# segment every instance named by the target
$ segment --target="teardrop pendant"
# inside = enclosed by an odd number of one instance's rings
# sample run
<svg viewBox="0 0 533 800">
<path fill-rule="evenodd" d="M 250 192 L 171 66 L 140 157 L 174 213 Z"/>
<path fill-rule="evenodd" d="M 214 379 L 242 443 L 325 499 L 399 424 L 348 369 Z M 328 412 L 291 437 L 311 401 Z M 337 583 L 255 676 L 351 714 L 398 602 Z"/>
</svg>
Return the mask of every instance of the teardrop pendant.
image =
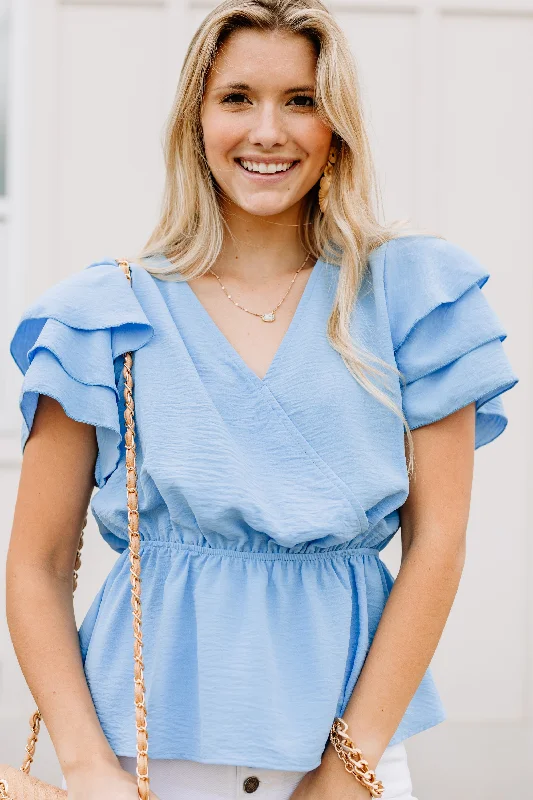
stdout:
<svg viewBox="0 0 533 800">
<path fill-rule="evenodd" d="M 275 312 L 271 311 L 273 312 L 266 313 L 261 316 L 261 319 L 266 322 L 271 322 L 275 321 Z"/>
</svg>

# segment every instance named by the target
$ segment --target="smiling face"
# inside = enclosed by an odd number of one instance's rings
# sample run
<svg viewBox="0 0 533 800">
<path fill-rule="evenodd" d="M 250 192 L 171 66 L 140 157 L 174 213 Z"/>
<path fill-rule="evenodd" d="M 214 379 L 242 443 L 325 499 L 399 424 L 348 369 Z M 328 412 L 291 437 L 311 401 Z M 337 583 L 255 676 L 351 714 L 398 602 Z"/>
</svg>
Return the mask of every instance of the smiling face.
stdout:
<svg viewBox="0 0 533 800">
<path fill-rule="evenodd" d="M 331 130 L 318 116 L 314 107 L 316 53 L 312 44 L 305 36 L 288 33 L 241 29 L 231 34 L 220 49 L 206 81 L 201 118 L 206 157 L 213 175 L 224 196 L 225 207 L 235 205 L 252 215 L 271 216 L 297 209 L 301 201 L 320 178 L 328 157 L 332 134 Z"/>
</svg>

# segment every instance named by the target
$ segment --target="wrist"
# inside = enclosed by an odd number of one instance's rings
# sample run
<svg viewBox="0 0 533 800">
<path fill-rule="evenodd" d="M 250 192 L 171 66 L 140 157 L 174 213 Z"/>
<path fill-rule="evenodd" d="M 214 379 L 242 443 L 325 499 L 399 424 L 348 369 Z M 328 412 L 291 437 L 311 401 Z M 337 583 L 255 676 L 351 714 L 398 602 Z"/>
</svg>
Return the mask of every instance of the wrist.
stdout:
<svg viewBox="0 0 533 800">
<path fill-rule="evenodd" d="M 343 761 L 341 760 L 332 743 L 329 739 L 322 755 L 322 763 L 326 762 L 326 766 L 334 769 L 340 767 L 345 770 Z M 366 747 L 363 752 L 363 758 L 367 761 L 369 768 L 375 771 L 377 765 L 382 754 L 376 747 L 375 752 L 372 748 Z"/>
<path fill-rule="evenodd" d="M 367 736 L 362 747 L 350 737 L 346 720 L 341 717 L 335 719 L 322 754 L 320 770 L 326 780 L 335 782 L 342 780 L 342 785 L 347 787 L 353 780 L 358 784 L 356 796 L 361 797 L 369 795 L 380 798 L 384 790 L 383 784 L 376 775 L 376 769 L 383 751 L 379 744 L 372 745 Z M 339 776 L 344 773 L 342 779 Z"/>
<path fill-rule="evenodd" d="M 323 753 L 321 764 L 317 769 L 320 775 L 321 783 L 325 794 L 334 792 L 338 796 L 354 798 L 352 800 L 370 800 L 370 794 L 368 789 L 366 788 L 346 769 L 344 764 L 330 743 Z"/>
<path fill-rule="evenodd" d="M 341 774 L 344 773 L 350 777 L 348 772 L 330 740 L 329 740 L 323 752 L 321 762 L 320 769 L 324 772 Z"/>
<path fill-rule="evenodd" d="M 113 751 L 111 749 L 100 753 L 86 753 L 61 765 L 63 775 L 67 780 L 75 776 L 92 773 L 96 770 L 102 772 L 113 771 L 122 769 L 119 760 Z"/>
</svg>

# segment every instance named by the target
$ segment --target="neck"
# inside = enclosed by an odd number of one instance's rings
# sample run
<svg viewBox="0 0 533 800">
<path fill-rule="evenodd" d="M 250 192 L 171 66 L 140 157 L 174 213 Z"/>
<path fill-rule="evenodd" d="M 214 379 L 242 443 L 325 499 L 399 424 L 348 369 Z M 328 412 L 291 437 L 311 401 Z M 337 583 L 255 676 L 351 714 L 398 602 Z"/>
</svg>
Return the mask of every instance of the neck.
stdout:
<svg viewBox="0 0 533 800">
<path fill-rule="evenodd" d="M 227 234 L 220 254 L 212 270 L 218 275 L 233 278 L 241 284 L 253 287 L 293 275 L 305 259 L 307 252 L 299 238 L 299 206 L 294 207 L 279 215 L 264 217 L 250 214 L 231 204 L 223 210 Z M 312 267 L 314 263 L 313 257 L 309 256 L 304 268 Z"/>
</svg>

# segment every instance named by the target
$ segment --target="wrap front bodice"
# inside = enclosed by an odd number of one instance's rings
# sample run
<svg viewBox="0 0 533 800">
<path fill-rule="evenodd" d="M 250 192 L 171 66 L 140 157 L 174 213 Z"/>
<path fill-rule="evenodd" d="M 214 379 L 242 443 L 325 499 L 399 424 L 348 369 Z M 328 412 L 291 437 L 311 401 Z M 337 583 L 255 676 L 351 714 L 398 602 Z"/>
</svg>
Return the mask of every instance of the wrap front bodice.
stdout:
<svg viewBox="0 0 533 800">
<path fill-rule="evenodd" d="M 354 379 L 325 334 L 338 280 L 338 267 L 319 259 L 312 269 L 292 321 L 263 380 L 255 374 L 221 332 L 187 282 L 157 279 L 138 264 L 132 264 L 132 287 L 113 258 L 104 258 L 49 288 L 24 313 L 11 342 L 11 353 L 24 375 L 20 399 L 23 449 L 33 422 L 39 392 L 56 398 L 70 417 L 95 426 L 98 445 L 92 510 L 103 538 L 119 555 L 81 624 L 79 638 L 86 677 L 103 730 L 117 755 L 136 756 L 133 686 L 133 641 L 125 482 L 123 352 L 133 351 L 138 485 L 140 515 L 144 666 L 150 756 L 308 772 L 319 764 L 334 715 L 342 715 L 362 667 L 394 580 L 379 554 L 399 529 L 399 510 L 409 493 L 402 420 Z M 476 448 L 495 439 L 507 424 L 500 395 L 518 382 L 502 347 L 506 332 L 482 292 L 489 273 L 463 249 L 436 237 L 408 236 L 388 242 L 372 251 L 352 315 L 353 341 L 400 370 L 405 381 L 390 373 L 390 397 L 401 406 L 412 429 L 431 423 L 471 402 L 476 402 Z M 390 743 L 394 744 L 445 719 L 445 712 L 428 668 Z"/>
</svg>

